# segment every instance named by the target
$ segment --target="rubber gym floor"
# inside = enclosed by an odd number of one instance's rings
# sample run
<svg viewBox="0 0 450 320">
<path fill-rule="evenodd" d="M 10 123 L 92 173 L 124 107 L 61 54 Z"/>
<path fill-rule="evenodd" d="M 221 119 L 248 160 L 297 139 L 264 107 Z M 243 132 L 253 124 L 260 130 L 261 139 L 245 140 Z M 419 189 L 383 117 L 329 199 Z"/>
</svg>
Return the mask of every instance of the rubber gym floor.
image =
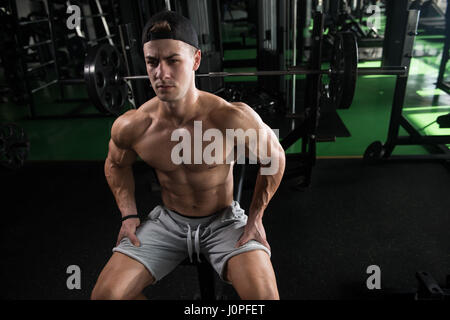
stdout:
<svg viewBox="0 0 450 320">
<path fill-rule="evenodd" d="M 450 195 L 449 167 L 438 161 L 395 161 L 374 165 L 363 164 L 362 156 L 369 143 L 386 140 L 395 81 L 393 76 L 361 76 L 358 80 L 355 98 L 350 109 L 337 112 L 350 137 L 337 137 L 336 142 L 318 143 L 318 161 L 313 169 L 311 186 L 301 190 L 283 183 L 265 212 L 264 221 L 268 240 L 272 248 L 272 261 L 276 274 L 281 299 L 376 299 L 386 297 L 395 292 L 404 292 L 394 298 L 412 298 L 411 293 L 417 290 L 416 271 L 428 271 L 442 286 L 450 269 Z M 56 86 L 36 96 L 36 110 L 41 119 L 29 119 L 29 108 L 2 103 L 0 114 L 2 121 L 17 123 L 25 129 L 31 142 L 30 154 L 24 167 L 14 171 L 1 169 L 2 219 L 1 241 L 2 245 L 1 279 L 3 299 L 88 299 L 97 277 L 110 256 L 120 227 L 120 215 L 104 177 L 103 167 L 113 117 L 51 119 L 55 115 L 97 113 L 88 101 L 72 103 L 55 101 L 59 93 Z M 439 129 L 436 124 L 429 125 L 440 114 L 449 113 L 450 97 L 435 87 L 444 38 L 437 36 L 420 36 L 416 39 L 415 50 L 425 56 L 412 59 L 403 115 L 424 135 L 449 135 L 450 130 Z M 150 299 L 192 299 L 198 296 L 197 270 L 191 266 L 179 266 L 176 270 L 144 292 Z M 158 192 L 152 191 L 152 177 L 146 164 L 139 162 L 135 165 L 136 197 L 139 213 L 143 218 L 160 200 Z M 372 265 L 379 265 L 381 273 L 381 290 L 367 290 L 367 268 Z M 81 290 L 69 290 L 66 285 L 70 265 L 79 265 L 81 272 Z M 225 59 L 255 59 L 256 49 L 225 51 Z M 226 300 L 238 298 L 231 286 L 216 280 L 217 294 Z M 407 146 L 394 149 L 394 155 L 419 155 L 428 153 L 422 146 Z M 247 177 L 241 206 L 248 209 L 252 193 L 252 177 Z M 67 87 L 67 95 L 78 98 L 87 97 L 83 87 Z M 241 33 L 239 28 L 231 29 L 227 35 L 230 42 Z M 381 61 L 360 62 L 360 66 L 379 66 Z M 227 80 L 254 82 L 254 78 L 239 79 Z M 298 152 L 298 144 L 287 152 Z"/>
</svg>

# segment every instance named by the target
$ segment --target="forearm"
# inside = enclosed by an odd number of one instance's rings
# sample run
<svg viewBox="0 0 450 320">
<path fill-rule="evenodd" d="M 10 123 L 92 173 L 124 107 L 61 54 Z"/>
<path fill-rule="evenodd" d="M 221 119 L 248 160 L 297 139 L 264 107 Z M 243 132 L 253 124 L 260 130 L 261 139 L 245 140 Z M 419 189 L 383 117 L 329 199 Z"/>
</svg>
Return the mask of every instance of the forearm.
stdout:
<svg viewBox="0 0 450 320">
<path fill-rule="evenodd" d="M 285 165 L 285 159 L 284 152 L 271 161 L 278 161 L 278 170 L 274 174 L 270 175 L 265 174 L 261 174 L 261 167 L 257 176 L 256 183 L 249 211 L 249 220 L 252 221 L 261 220 L 263 216 L 265 210 L 280 184 L 284 173 Z"/>
<path fill-rule="evenodd" d="M 122 217 L 128 215 L 137 214 L 137 211 L 135 197 L 135 185 L 133 173 L 131 166 L 126 166 L 122 167 L 118 166 L 110 160 L 106 158 L 105 165 L 105 176 L 121 213 Z"/>
</svg>

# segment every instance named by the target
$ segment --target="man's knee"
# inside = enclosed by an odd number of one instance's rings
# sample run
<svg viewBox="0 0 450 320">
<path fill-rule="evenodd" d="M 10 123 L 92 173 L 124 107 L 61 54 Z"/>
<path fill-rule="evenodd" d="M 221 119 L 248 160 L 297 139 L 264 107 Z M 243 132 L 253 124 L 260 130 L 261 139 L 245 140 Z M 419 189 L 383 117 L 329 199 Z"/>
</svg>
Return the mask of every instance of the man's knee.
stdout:
<svg viewBox="0 0 450 320">
<path fill-rule="evenodd" d="M 256 277 L 248 276 L 244 278 L 236 279 L 237 281 L 231 283 L 243 300 L 279 300 L 279 295 L 276 281 L 274 278 L 265 276 L 258 276 Z"/>
<path fill-rule="evenodd" d="M 269 283 L 262 281 L 257 282 L 248 283 L 242 282 L 238 283 L 236 282 L 232 283 L 233 286 L 242 300 L 280 300 L 279 295 L 276 283 Z"/>
<path fill-rule="evenodd" d="M 250 294 L 247 298 L 247 299 L 252 300 L 280 300 L 278 290 L 276 285 L 269 285 L 262 287 L 258 288 Z"/>
<path fill-rule="evenodd" d="M 126 290 L 117 285 L 111 283 L 107 284 L 106 283 L 102 284 L 97 284 L 94 288 L 91 294 L 91 300 L 127 300 L 135 298 L 135 297 L 130 296 L 130 293 Z"/>
</svg>

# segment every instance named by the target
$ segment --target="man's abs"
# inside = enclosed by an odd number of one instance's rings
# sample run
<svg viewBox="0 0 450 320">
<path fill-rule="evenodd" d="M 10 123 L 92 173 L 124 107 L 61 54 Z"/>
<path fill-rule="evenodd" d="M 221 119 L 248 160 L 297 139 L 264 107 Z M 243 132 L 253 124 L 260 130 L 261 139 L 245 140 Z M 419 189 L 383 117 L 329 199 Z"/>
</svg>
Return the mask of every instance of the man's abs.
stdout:
<svg viewBox="0 0 450 320">
<path fill-rule="evenodd" d="M 232 166 L 228 165 L 221 165 L 211 169 L 192 172 L 185 168 L 180 168 L 180 171 L 167 173 L 156 170 L 161 186 L 161 193 L 163 204 L 168 208 L 188 216 L 204 216 L 212 214 L 230 205 L 233 200 L 233 181 Z"/>
</svg>

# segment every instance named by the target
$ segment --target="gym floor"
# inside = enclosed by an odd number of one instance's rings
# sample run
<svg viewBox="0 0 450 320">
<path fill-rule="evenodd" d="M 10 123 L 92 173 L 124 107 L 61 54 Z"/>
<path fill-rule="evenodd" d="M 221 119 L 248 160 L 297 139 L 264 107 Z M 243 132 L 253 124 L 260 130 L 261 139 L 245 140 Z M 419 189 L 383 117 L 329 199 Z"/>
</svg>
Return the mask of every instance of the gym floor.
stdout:
<svg viewBox="0 0 450 320">
<path fill-rule="evenodd" d="M 266 211 L 264 219 L 268 240 L 272 247 L 272 259 L 282 299 L 377 299 L 397 292 L 410 293 L 417 289 L 416 270 L 428 271 L 442 285 L 450 268 L 450 196 L 450 183 L 448 166 L 436 161 L 400 161 L 369 165 L 362 163 L 362 156 L 369 143 L 386 140 L 395 81 L 393 76 L 361 76 L 358 80 L 355 97 L 351 108 L 337 113 L 351 136 L 337 138 L 336 142 L 318 144 L 318 161 L 313 170 L 311 185 L 302 191 L 283 183 Z M 89 114 L 97 112 L 87 101 L 72 103 L 54 101 L 60 92 L 54 87 L 36 97 L 36 112 L 44 118 L 30 120 L 28 107 L 3 104 L 0 110 L 0 119 L 18 124 L 24 128 L 30 140 L 31 149 L 26 165 L 18 171 L 0 170 L 3 205 L 1 282 L 3 299 L 88 299 L 99 273 L 110 256 L 120 225 L 119 212 L 104 177 L 103 166 L 113 117 L 52 119 L 52 115 L 74 112 Z M 439 129 L 436 124 L 428 126 L 440 113 L 445 114 L 450 111 L 450 97 L 435 87 L 443 44 L 443 37 L 418 36 L 414 49 L 425 54 L 412 60 L 403 115 L 423 134 L 448 135 L 450 130 Z M 179 266 L 175 271 L 145 292 L 150 299 L 192 299 L 198 295 L 197 271 L 191 266 Z M 136 197 L 140 215 L 145 216 L 160 200 L 159 193 L 152 191 L 152 179 L 148 168 L 140 161 L 135 165 Z M 71 265 L 78 265 L 82 273 L 81 290 L 67 290 L 67 267 Z M 381 290 L 367 290 L 367 266 L 378 265 L 381 271 Z M 418 155 L 429 153 L 421 146 L 405 146 L 394 149 L 394 155 Z M 256 50 L 225 51 L 225 59 L 254 59 Z M 225 299 L 236 299 L 237 295 L 229 285 L 216 281 L 218 294 Z M 252 193 L 252 178 L 248 176 L 241 206 L 248 208 Z M 75 86 L 67 89 L 67 95 L 76 98 L 86 97 L 85 89 Z M 225 41 L 233 41 L 240 32 L 231 28 Z M 380 61 L 361 62 L 359 66 L 378 66 Z M 298 152 L 299 143 L 287 152 Z M 408 135 L 402 129 L 400 135 Z"/>
</svg>

